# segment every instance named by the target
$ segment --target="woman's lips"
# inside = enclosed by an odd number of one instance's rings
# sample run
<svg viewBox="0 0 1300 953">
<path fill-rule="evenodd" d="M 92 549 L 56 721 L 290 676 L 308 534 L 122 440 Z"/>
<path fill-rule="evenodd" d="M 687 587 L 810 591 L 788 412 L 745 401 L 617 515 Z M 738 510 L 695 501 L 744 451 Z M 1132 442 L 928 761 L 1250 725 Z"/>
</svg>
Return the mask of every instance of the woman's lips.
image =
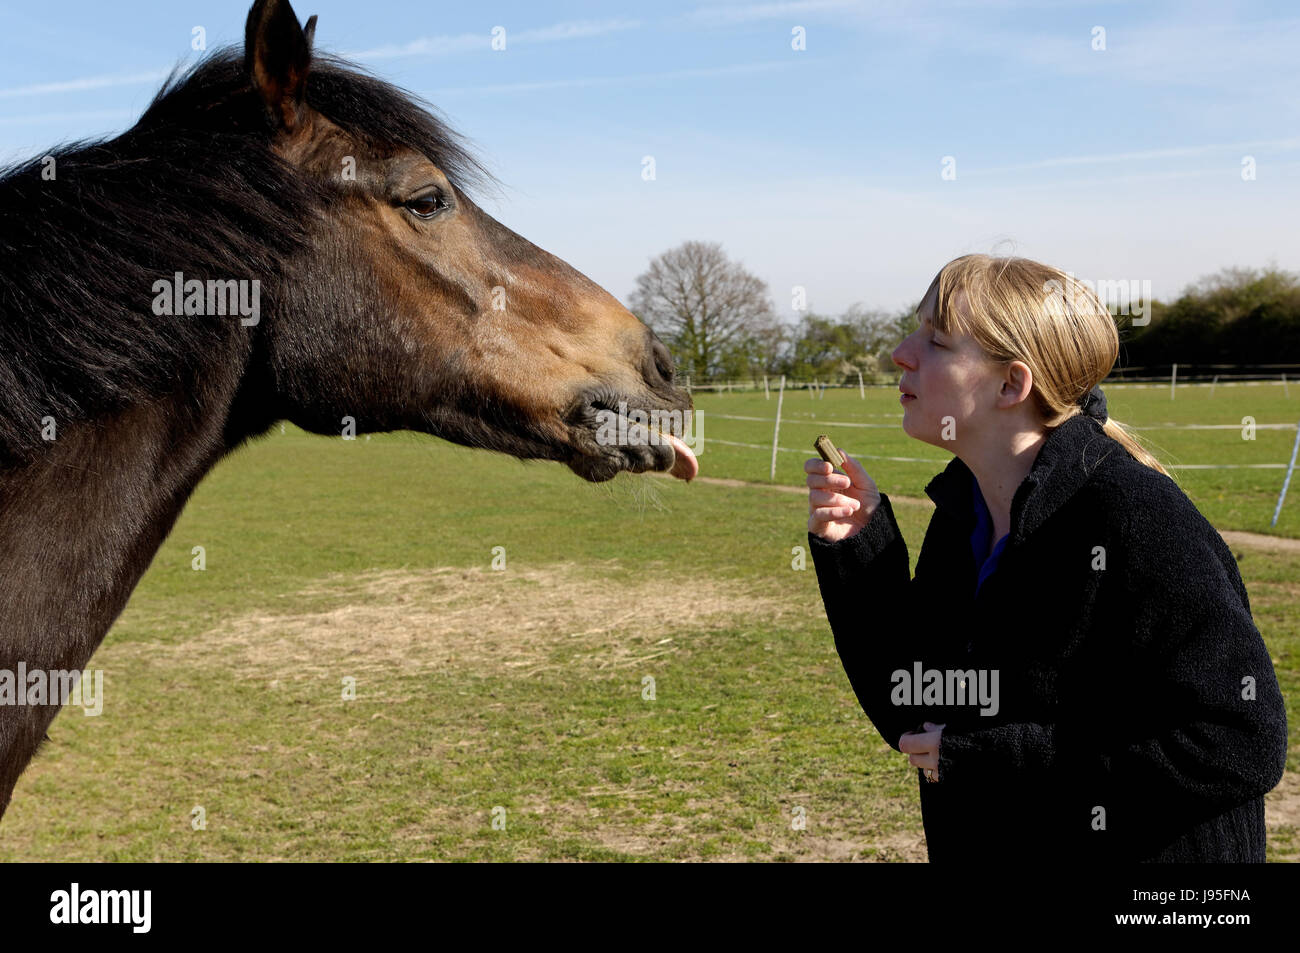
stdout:
<svg viewBox="0 0 1300 953">
<path fill-rule="evenodd" d="M 900 394 L 900 403 L 905 404 L 910 402 L 916 400 L 916 396 L 903 393 L 905 394 Z"/>
</svg>

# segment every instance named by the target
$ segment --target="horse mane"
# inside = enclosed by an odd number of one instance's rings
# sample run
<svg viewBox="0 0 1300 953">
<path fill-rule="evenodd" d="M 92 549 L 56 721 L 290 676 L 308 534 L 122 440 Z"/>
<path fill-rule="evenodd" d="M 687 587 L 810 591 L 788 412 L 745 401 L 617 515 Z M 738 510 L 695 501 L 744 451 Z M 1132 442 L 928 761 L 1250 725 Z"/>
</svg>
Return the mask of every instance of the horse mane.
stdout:
<svg viewBox="0 0 1300 953">
<path fill-rule="evenodd" d="M 217 50 L 183 73 L 173 73 L 133 127 L 115 138 L 76 142 L 53 149 L 55 179 L 42 179 L 43 158 L 35 158 L 0 171 L 0 362 L 0 469 L 31 459 L 46 445 L 41 438 L 42 419 L 52 417 L 59 428 L 189 388 L 205 369 L 262 330 L 227 317 L 154 316 L 152 284 L 181 270 L 186 279 L 260 279 L 265 300 L 272 299 L 294 254 L 304 248 L 313 212 L 325 208 L 329 191 L 299 175 L 269 149 L 275 131 L 265 108 L 249 84 L 240 47 Z M 416 149 L 440 167 L 461 191 L 494 182 L 465 144 L 423 101 L 337 57 L 316 53 L 306 85 L 306 103 L 355 136 Z"/>
</svg>

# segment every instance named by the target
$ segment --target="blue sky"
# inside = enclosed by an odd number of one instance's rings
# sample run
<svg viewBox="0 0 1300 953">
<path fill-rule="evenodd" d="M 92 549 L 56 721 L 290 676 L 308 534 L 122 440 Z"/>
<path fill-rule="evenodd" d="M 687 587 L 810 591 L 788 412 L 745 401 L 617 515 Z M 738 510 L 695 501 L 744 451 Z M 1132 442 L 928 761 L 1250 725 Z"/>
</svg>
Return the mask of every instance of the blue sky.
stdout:
<svg viewBox="0 0 1300 953">
<path fill-rule="evenodd" d="M 779 314 L 792 319 L 791 287 L 804 286 L 811 309 L 833 314 L 853 303 L 891 309 L 916 302 L 941 264 L 967 251 L 1027 255 L 1093 279 L 1149 279 L 1157 297 L 1173 297 L 1190 281 L 1228 265 L 1300 267 L 1300 9 L 1290 3 L 846 2 L 473 3 L 300 0 L 299 17 L 318 14 L 317 46 L 344 54 L 431 101 L 469 138 L 505 187 L 482 203 L 501 221 L 586 273 L 624 301 L 652 256 L 687 239 L 714 240 L 768 283 Z M 208 48 L 240 41 L 247 3 L 65 1 L 56 6 L 8 5 L 0 10 L 0 162 L 26 158 L 68 139 L 114 134 L 130 126 L 172 65 L 192 58 L 192 28 L 204 27 Z M 490 48 L 496 26 L 505 27 L 506 50 Z M 806 50 L 792 50 L 793 28 L 805 29 Z M 944 156 L 955 159 L 956 178 L 941 178 Z M 642 179 L 644 156 L 654 156 L 655 179 Z M 1255 180 L 1241 177 L 1245 156 L 1255 159 Z M 1105 28 L 1105 50 L 1093 50 L 1095 27 Z"/>
</svg>

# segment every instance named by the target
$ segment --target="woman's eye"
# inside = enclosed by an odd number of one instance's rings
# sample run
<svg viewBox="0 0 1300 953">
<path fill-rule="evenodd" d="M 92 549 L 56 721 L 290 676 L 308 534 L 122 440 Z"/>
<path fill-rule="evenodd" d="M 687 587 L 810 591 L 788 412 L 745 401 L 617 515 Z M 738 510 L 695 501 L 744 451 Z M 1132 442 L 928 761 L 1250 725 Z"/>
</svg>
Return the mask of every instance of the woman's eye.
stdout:
<svg viewBox="0 0 1300 953">
<path fill-rule="evenodd" d="M 450 206 L 440 194 L 434 193 L 409 200 L 404 203 L 405 207 L 420 218 L 429 219 Z"/>
<path fill-rule="evenodd" d="M 930 343 L 938 347 L 944 347 L 944 345 L 940 344 L 937 340 L 932 338 Z"/>
</svg>

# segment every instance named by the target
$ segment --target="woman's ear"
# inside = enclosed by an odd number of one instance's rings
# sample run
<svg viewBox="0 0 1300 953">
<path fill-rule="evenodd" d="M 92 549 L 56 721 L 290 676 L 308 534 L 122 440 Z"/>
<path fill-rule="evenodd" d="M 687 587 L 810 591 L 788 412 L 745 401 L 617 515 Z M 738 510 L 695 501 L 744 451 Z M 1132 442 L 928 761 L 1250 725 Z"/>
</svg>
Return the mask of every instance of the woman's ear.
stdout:
<svg viewBox="0 0 1300 953">
<path fill-rule="evenodd" d="M 273 121 L 286 132 L 291 132 L 301 123 L 306 81 L 311 59 L 311 46 L 315 30 L 316 16 L 311 16 L 305 31 L 301 26 L 288 0 L 256 0 L 249 13 L 246 25 L 245 66 L 251 82 L 264 102 Z"/>
<path fill-rule="evenodd" d="M 1012 361 L 1008 367 L 1011 380 L 1004 380 L 1000 389 L 1000 395 L 1010 394 L 1020 400 L 1027 399 L 1032 391 L 1032 372 L 1026 363 L 1020 361 Z"/>
</svg>

